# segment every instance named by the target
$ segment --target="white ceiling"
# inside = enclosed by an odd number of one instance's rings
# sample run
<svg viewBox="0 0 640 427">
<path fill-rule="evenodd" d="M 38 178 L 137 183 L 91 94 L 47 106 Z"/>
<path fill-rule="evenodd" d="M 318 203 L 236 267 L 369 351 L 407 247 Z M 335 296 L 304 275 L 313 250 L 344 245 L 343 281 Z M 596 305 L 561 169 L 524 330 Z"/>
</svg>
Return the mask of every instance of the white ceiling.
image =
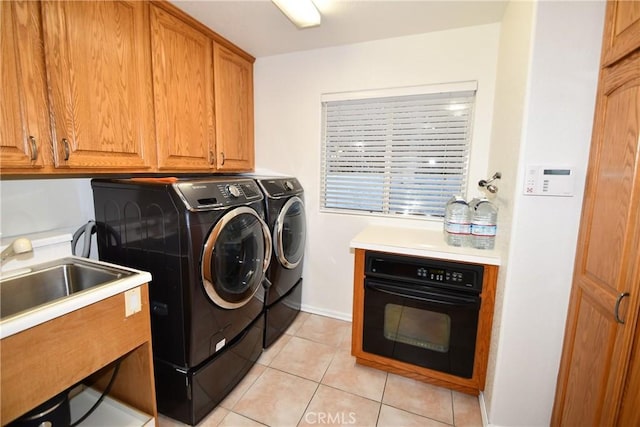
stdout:
<svg viewBox="0 0 640 427">
<path fill-rule="evenodd" d="M 270 0 L 171 0 L 175 5 L 255 57 L 261 57 L 304 50 L 397 37 L 468 26 L 487 24 L 501 21 L 508 0 L 313 0 L 322 14 L 322 23 L 319 27 L 297 29 Z"/>
</svg>

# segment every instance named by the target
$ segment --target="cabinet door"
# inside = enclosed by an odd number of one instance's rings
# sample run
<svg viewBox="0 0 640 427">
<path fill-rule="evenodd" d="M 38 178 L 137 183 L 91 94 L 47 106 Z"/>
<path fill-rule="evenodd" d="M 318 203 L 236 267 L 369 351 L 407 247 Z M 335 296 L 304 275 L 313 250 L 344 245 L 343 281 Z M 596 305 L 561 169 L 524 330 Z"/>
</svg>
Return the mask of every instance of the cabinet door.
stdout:
<svg viewBox="0 0 640 427">
<path fill-rule="evenodd" d="M 607 15 L 610 17 L 605 24 L 603 46 L 603 58 L 602 65 L 606 66 L 610 65 L 624 56 L 630 53 L 638 47 L 638 41 L 640 38 L 640 1 L 635 0 L 629 1 L 610 1 L 607 5 Z"/>
<path fill-rule="evenodd" d="M 640 246 L 640 51 L 601 71 L 587 180 L 565 338 L 552 421 L 552 425 L 583 426 L 592 425 L 603 426 L 614 425 L 619 408 L 640 304 L 639 262 Z"/>
<path fill-rule="evenodd" d="M 29 1 L 2 1 L 0 5 L 0 45 L 1 51 L 0 72 L 0 164 L 3 170 L 12 169 L 23 169 L 27 171 L 42 168 L 49 160 L 51 144 L 46 91 L 44 61 L 40 29 L 40 11 L 38 3 Z"/>
<path fill-rule="evenodd" d="M 152 52 L 155 118 L 157 134 L 158 168 L 162 169 L 185 170 L 208 170 L 214 168 L 214 125 L 212 43 L 208 36 L 184 21 L 158 7 L 151 5 Z"/>
<path fill-rule="evenodd" d="M 56 167 L 103 169 L 147 170 L 154 159 L 149 37 L 148 2 L 124 1 L 44 1 L 42 7 L 44 30 L 45 54 L 53 115 L 55 121 L 54 154 Z"/>
<path fill-rule="evenodd" d="M 232 51 L 216 43 L 214 47 L 214 72 L 216 131 L 217 157 L 217 169 L 224 170 L 248 171 L 254 169 L 254 123 L 253 100 L 253 64 Z"/>
</svg>

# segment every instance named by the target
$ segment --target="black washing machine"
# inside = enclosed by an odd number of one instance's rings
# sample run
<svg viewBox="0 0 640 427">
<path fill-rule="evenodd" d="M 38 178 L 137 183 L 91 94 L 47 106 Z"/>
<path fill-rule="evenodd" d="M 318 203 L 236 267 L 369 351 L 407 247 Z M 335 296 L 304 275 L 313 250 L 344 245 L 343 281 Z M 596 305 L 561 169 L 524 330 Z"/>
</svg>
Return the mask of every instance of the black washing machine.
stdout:
<svg viewBox="0 0 640 427">
<path fill-rule="evenodd" d="M 260 355 L 263 347 L 263 282 L 271 255 L 271 233 L 264 219 L 263 196 L 257 184 L 250 179 L 224 177 L 188 179 L 164 178 L 146 178 L 123 180 L 92 179 L 100 260 L 149 271 L 153 276 L 149 287 L 153 351 L 158 412 L 193 426 L 215 407 L 244 376 Z"/>
<path fill-rule="evenodd" d="M 267 222 L 271 231 L 273 247 L 271 260 L 267 275 L 271 285 L 265 290 L 265 323 L 264 348 L 268 347 L 279 338 L 293 321 L 301 309 L 302 281 L 302 274 L 306 234 L 306 222 L 303 189 L 298 180 L 292 177 L 260 177 L 255 179 L 264 193 Z"/>
</svg>

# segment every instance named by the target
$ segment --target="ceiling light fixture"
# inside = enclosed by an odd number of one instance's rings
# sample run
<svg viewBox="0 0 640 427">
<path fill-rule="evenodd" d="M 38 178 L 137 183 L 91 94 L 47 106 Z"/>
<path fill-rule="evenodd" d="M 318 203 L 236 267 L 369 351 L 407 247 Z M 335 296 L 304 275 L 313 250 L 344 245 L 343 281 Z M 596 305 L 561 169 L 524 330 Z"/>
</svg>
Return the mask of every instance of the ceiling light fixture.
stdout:
<svg viewBox="0 0 640 427">
<path fill-rule="evenodd" d="M 306 28 L 320 25 L 321 21 L 321 16 L 318 10 L 312 1 L 313 0 L 271 0 L 287 17 L 291 21 L 299 28 Z"/>
</svg>

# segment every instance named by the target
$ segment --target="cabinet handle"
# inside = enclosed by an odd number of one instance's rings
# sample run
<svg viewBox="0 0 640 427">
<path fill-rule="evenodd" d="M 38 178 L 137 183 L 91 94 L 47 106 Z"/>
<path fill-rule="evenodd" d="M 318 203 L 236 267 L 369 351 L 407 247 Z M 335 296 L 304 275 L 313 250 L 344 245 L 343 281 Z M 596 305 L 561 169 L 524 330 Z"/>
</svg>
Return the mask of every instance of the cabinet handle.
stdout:
<svg viewBox="0 0 640 427">
<path fill-rule="evenodd" d="M 63 138 L 62 141 L 64 153 L 63 161 L 68 161 L 70 156 L 70 148 L 69 141 L 65 138 Z"/>
<path fill-rule="evenodd" d="M 620 305 L 623 299 L 627 296 L 629 296 L 629 292 L 625 292 L 619 294 L 616 300 L 614 311 L 615 319 L 618 323 L 623 324 L 625 323 L 624 320 L 619 317 L 619 311 Z"/>
<path fill-rule="evenodd" d="M 215 163 L 215 157 L 213 151 L 210 150 L 209 153 L 209 161 L 210 165 L 214 165 Z"/>
<path fill-rule="evenodd" d="M 29 136 L 30 147 L 31 151 L 31 158 L 30 156 L 31 161 L 33 161 L 37 160 L 38 156 L 38 150 L 36 141 L 35 137 L 31 136 Z"/>
<path fill-rule="evenodd" d="M 221 157 L 221 165 L 224 165 L 225 161 L 225 157 L 224 152 L 222 152 L 220 153 Z"/>
</svg>

